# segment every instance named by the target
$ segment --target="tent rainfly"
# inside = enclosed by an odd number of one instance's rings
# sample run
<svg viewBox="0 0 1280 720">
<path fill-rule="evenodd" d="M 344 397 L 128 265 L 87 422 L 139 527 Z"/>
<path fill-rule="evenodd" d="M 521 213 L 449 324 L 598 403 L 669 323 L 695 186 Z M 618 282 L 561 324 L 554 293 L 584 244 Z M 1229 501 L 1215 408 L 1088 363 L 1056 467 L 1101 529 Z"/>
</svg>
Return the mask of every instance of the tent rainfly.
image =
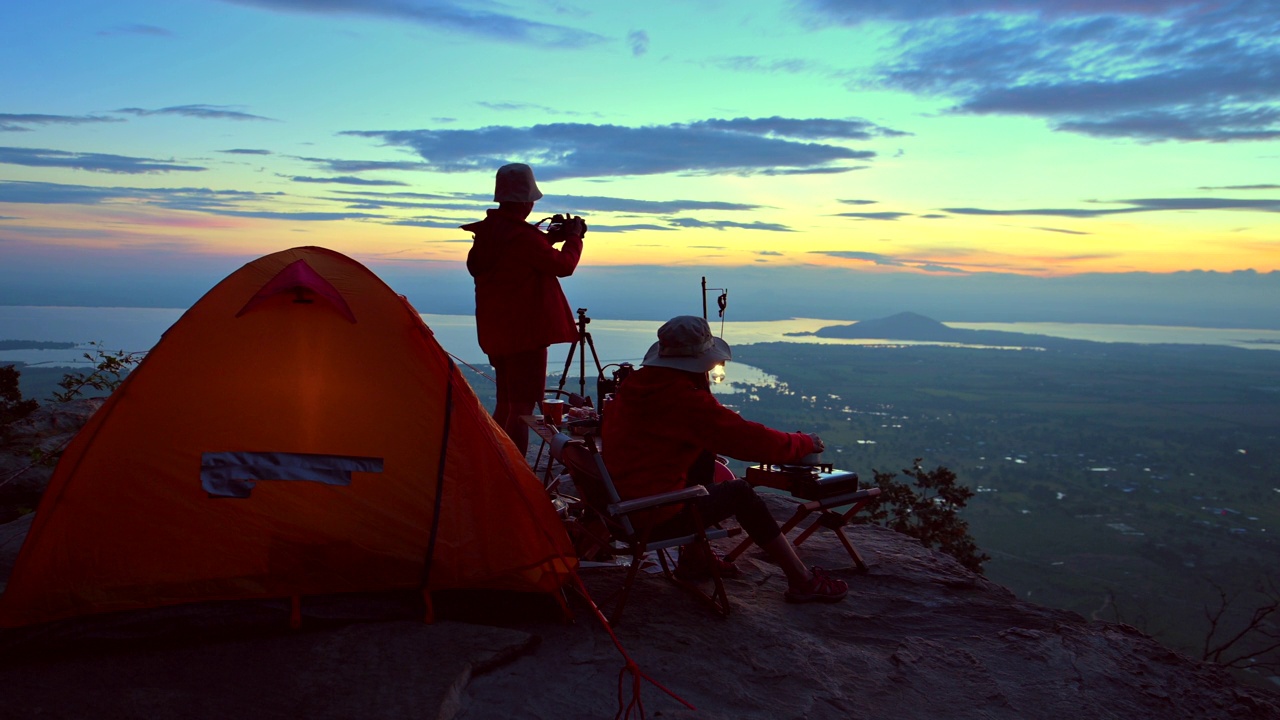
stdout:
<svg viewBox="0 0 1280 720">
<path fill-rule="evenodd" d="M 556 592 L 571 578 L 576 562 L 567 534 L 524 458 L 492 420 L 416 311 L 362 264 L 331 250 L 305 246 L 262 257 L 225 278 L 180 318 L 69 444 L 46 490 L 0 603 L 0 626 L 15 627 L 89 614 L 207 601 L 420 588 L 425 591 L 466 588 Z"/>
</svg>

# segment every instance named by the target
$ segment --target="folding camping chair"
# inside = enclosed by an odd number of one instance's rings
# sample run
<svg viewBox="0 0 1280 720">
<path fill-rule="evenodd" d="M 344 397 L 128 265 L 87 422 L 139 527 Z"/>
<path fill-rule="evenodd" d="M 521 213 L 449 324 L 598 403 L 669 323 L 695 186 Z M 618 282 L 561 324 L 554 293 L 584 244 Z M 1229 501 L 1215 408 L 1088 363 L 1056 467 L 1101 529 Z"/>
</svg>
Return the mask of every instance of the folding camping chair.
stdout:
<svg viewBox="0 0 1280 720">
<path fill-rule="evenodd" d="M 604 520 L 613 544 L 620 552 L 630 556 L 630 565 L 623 586 L 604 601 L 603 605 L 617 598 L 609 621 L 615 625 L 619 622 L 629 594 L 648 551 L 655 551 L 664 577 L 696 597 L 722 616 L 730 615 L 730 607 L 718 564 L 710 563 L 714 590 L 709 594 L 696 585 L 676 577 L 672 560 L 667 551 L 671 548 L 685 546 L 695 551 L 699 546 L 711 553 L 710 540 L 737 535 L 741 529 L 704 528 L 696 507 L 689 506 L 696 529 L 693 533 L 671 537 L 652 537 L 652 523 L 640 524 L 633 522 L 632 516 L 637 512 L 686 502 L 709 493 L 702 485 L 626 501 L 621 501 L 592 434 L 579 438 L 560 431 L 550 442 L 551 455 L 566 468 L 585 505 Z"/>
</svg>

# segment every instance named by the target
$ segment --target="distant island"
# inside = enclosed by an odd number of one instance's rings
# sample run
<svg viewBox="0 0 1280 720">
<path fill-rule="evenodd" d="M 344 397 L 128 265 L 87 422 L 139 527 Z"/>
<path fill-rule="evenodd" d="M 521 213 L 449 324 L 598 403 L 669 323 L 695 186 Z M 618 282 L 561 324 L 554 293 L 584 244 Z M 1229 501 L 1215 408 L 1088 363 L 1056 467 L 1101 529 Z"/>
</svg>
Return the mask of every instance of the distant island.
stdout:
<svg viewBox="0 0 1280 720">
<path fill-rule="evenodd" d="M 829 326 L 810 332 L 785 333 L 788 337 L 807 336 L 837 339 L 878 339 L 923 342 L 935 342 L 1006 347 L 1063 348 L 1090 341 L 1064 339 L 1043 335 L 997 331 L 957 329 L 914 312 L 903 312 L 888 317 L 861 321 L 853 324 Z"/>
<path fill-rule="evenodd" d="M 70 349 L 76 347 L 76 343 L 70 342 L 57 342 L 22 340 L 0 340 L 0 351 L 23 350 L 39 350 Z"/>
</svg>

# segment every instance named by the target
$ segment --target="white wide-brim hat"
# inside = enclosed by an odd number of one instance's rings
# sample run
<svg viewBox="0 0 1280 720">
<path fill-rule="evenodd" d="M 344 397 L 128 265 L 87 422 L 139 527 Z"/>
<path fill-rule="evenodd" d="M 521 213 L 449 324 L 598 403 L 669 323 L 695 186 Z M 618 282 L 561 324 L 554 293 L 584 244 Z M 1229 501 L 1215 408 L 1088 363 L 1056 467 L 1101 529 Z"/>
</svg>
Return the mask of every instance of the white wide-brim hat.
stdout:
<svg viewBox="0 0 1280 720">
<path fill-rule="evenodd" d="M 666 322 L 658 331 L 658 341 L 652 345 L 642 362 L 644 366 L 666 367 L 691 372 L 703 373 L 731 359 L 731 350 L 726 342 L 713 336 L 706 320 L 697 316 L 678 316 Z"/>
</svg>

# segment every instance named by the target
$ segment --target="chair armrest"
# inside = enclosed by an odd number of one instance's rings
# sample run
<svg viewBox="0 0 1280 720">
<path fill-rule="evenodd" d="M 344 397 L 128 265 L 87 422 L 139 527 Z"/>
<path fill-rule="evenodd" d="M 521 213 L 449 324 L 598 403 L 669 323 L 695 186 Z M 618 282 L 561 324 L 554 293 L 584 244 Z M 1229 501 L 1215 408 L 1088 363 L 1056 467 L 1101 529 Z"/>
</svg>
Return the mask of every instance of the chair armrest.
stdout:
<svg viewBox="0 0 1280 720">
<path fill-rule="evenodd" d="M 709 495 L 705 486 L 696 485 L 678 490 L 610 504 L 607 509 L 611 516 L 625 515 L 639 510 L 646 509 L 684 502 L 694 498 Z"/>
<path fill-rule="evenodd" d="M 556 461 L 563 461 L 563 450 L 565 446 L 573 443 L 584 444 L 583 440 L 579 438 L 575 438 L 560 429 L 550 441 L 550 454 Z"/>
</svg>

